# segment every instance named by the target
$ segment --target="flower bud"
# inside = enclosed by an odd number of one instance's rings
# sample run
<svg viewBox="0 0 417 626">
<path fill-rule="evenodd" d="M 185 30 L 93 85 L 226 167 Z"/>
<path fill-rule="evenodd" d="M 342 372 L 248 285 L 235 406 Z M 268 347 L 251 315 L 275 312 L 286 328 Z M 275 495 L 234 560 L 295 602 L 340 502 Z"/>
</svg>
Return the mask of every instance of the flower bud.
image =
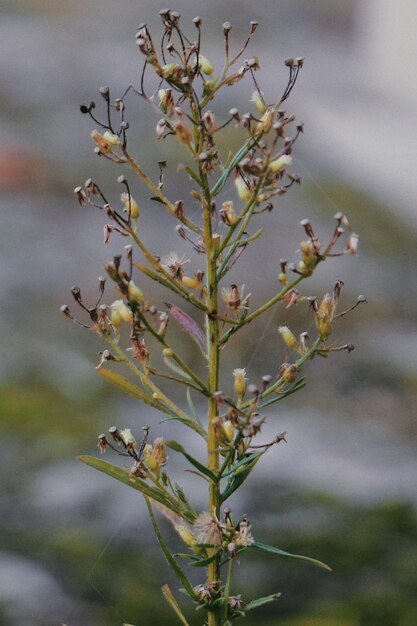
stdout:
<svg viewBox="0 0 417 626">
<path fill-rule="evenodd" d="M 140 288 L 133 283 L 133 281 L 130 281 L 128 285 L 128 296 L 129 300 L 138 303 L 143 302 L 144 298 L 143 292 L 142 292 Z"/>
<path fill-rule="evenodd" d="M 208 75 L 212 75 L 214 70 L 213 64 L 211 62 L 208 58 L 201 54 L 199 54 L 198 59 L 200 71 L 201 70 L 204 74 Z"/>
<path fill-rule="evenodd" d="M 136 449 L 137 445 L 136 441 L 132 433 L 131 429 L 127 428 L 120 430 L 119 434 L 122 441 L 126 448 L 130 446 L 132 446 Z"/>
<path fill-rule="evenodd" d="M 235 178 L 235 181 L 234 181 L 237 192 L 239 196 L 242 201 L 249 201 L 252 195 L 252 191 L 243 178 L 239 175 Z"/>
<path fill-rule="evenodd" d="M 263 114 L 266 112 L 266 106 L 263 98 L 257 89 L 252 94 L 251 100 L 255 103 L 255 105 L 260 113 Z"/>
<path fill-rule="evenodd" d="M 99 150 L 103 154 L 107 154 L 112 152 L 113 148 L 121 143 L 119 137 L 107 131 L 102 135 L 96 130 L 91 131 L 91 137 L 96 144 Z"/>
<path fill-rule="evenodd" d="M 316 326 L 318 331 L 320 335 L 323 339 L 327 339 L 330 335 L 332 331 L 332 323 L 334 315 L 335 309 L 335 301 L 331 295 L 328 292 L 324 297 L 317 311 L 316 316 Z"/>
<path fill-rule="evenodd" d="M 269 132 L 272 126 L 274 119 L 275 115 L 275 111 L 274 107 L 268 107 L 265 111 L 260 120 L 257 124 L 255 128 L 256 132 L 261 133 L 259 132 L 265 133 Z"/>
<path fill-rule="evenodd" d="M 229 420 L 227 420 L 223 422 L 223 427 L 229 442 L 232 442 L 234 438 L 235 432 L 232 422 Z"/>
<path fill-rule="evenodd" d="M 268 169 L 273 173 L 278 173 L 284 170 L 287 166 L 291 164 L 293 159 L 290 155 L 284 154 L 269 163 Z"/>
<path fill-rule="evenodd" d="M 293 349 L 297 347 L 297 340 L 295 336 L 290 329 L 286 326 L 279 326 L 278 330 L 288 348 Z"/>
<path fill-rule="evenodd" d="M 121 300 L 115 300 L 111 305 L 111 315 L 110 317 L 112 325 L 117 329 L 120 328 L 123 321 L 130 323 L 132 322 L 133 318 L 131 309 Z"/>
<path fill-rule="evenodd" d="M 143 450 L 144 459 L 147 467 L 151 472 L 156 472 L 159 468 L 159 466 L 155 457 L 154 449 L 152 445 L 150 444 L 146 444 Z"/>
<path fill-rule="evenodd" d="M 167 463 L 167 459 L 166 448 L 163 438 L 160 437 L 155 439 L 153 445 L 154 449 L 154 453 L 155 459 L 159 467 L 163 466 Z"/>
<path fill-rule="evenodd" d="M 246 372 L 244 368 L 238 368 L 233 370 L 234 384 L 234 390 L 239 400 L 242 400 L 245 394 L 246 390 Z"/>
<path fill-rule="evenodd" d="M 125 192 L 121 194 L 120 198 L 124 205 L 124 209 L 128 214 L 130 209 L 130 215 L 134 220 L 138 219 L 140 212 L 139 206 L 135 200 L 131 195 L 129 200 L 129 194 Z"/>
</svg>

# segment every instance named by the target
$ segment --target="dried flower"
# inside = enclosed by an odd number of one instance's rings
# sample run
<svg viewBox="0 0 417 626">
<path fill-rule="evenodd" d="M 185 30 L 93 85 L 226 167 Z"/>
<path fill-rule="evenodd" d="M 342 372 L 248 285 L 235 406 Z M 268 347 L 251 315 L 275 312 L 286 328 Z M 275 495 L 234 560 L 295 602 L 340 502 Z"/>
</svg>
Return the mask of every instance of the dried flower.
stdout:
<svg viewBox="0 0 417 626">
<path fill-rule="evenodd" d="M 177 279 L 182 280 L 184 276 L 183 269 L 182 269 L 184 265 L 190 262 L 190 259 L 186 259 L 184 255 L 180 257 L 176 252 L 171 252 L 161 259 L 161 263 L 164 268 L 170 273 L 172 277 Z"/>
<path fill-rule="evenodd" d="M 221 525 L 216 515 L 205 512 L 201 512 L 198 516 L 193 525 L 193 527 L 197 534 L 197 543 L 204 545 L 210 545 L 219 546 L 222 542 L 222 536 Z"/>
<path fill-rule="evenodd" d="M 231 226 L 235 224 L 239 219 L 235 212 L 233 208 L 233 201 L 226 201 L 222 203 L 222 207 L 220 210 L 220 216 L 222 220 L 226 225 Z"/>
<path fill-rule="evenodd" d="M 250 531 L 251 530 L 251 526 L 247 520 L 242 520 L 239 525 L 238 530 L 234 533 L 233 537 L 233 541 L 238 548 L 242 547 L 246 547 L 250 545 L 255 541 Z"/>
<path fill-rule="evenodd" d="M 332 323 L 334 316 L 336 305 L 335 299 L 328 292 L 324 297 L 316 313 L 316 326 L 319 333 L 321 337 L 325 340 L 329 337 L 332 331 Z"/>
</svg>

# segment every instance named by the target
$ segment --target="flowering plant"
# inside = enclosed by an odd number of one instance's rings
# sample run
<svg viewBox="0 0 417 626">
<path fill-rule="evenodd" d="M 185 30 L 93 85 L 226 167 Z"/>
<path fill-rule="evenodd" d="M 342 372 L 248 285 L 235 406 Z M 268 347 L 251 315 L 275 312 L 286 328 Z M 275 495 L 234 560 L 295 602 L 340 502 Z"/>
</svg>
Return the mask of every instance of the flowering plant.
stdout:
<svg viewBox="0 0 417 626">
<path fill-rule="evenodd" d="M 305 296 L 296 288 L 330 257 L 356 253 L 358 238 L 343 213 L 335 214 L 336 224 L 326 245 L 321 245 L 309 220 L 300 222 L 305 234 L 299 248 L 301 258 L 297 264 L 281 260 L 277 268 L 279 289 L 268 301 L 256 308 L 251 307 L 251 296 L 240 286 L 227 281 L 227 275 L 248 247 L 262 236 L 263 229 L 251 233 L 253 216 L 273 213 L 273 203 L 301 179 L 291 168 L 293 147 L 304 128 L 284 108 L 303 66 L 303 58 L 284 60 L 290 76 L 281 97 L 272 104 L 257 83 L 258 58 L 248 58 L 237 68 L 259 24 L 251 21 L 248 37 L 241 49 L 231 54 L 230 23 L 223 24 L 225 47 L 224 68 L 217 74 L 210 60 L 201 53 L 202 19 L 194 18 L 195 40 L 190 40 L 181 25 L 179 14 L 167 9 L 161 12 L 163 34 L 158 48 L 146 24 L 140 25 L 135 41 L 144 61 L 139 89 L 129 86 L 122 97 L 112 100 L 108 87 L 99 89 L 104 102 L 104 119 L 97 115 L 94 101 L 80 108 L 98 126 L 91 134 L 97 154 L 137 176 L 152 193 L 151 200 L 171 215 L 178 235 L 204 260 L 204 270 L 189 269 L 191 260 L 174 252 L 160 256 L 143 240 L 140 225 L 146 211 L 135 200 L 129 180 L 123 173 L 116 179 L 122 190 L 119 203 L 110 202 L 98 182 L 90 179 L 74 190 L 80 204 L 98 208 L 109 218 L 104 228 L 104 245 L 115 233 L 130 240 L 123 253 L 105 264 L 107 278 L 99 277 L 99 298 L 92 308 L 85 304 L 79 287 L 72 287 L 72 296 L 87 316 L 88 324 L 78 320 L 66 304 L 61 311 L 74 322 L 94 330 L 107 344 L 96 370 L 101 376 L 126 393 L 188 427 L 206 443 L 207 460 L 196 458 L 179 442 L 158 437 L 150 444 L 148 427 L 144 427 L 140 440 L 128 428 L 112 427 L 97 439 L 101 454 L 112 450 L 130 460 L 128 470 L 86 455 L 80 460 L 143 494 L 160 549 L 197 609 L 205 611 L 208 626 L 226 626 L 262 605 L 278 599 L 279 593 L 256 599 L 242 599 L 232 584 L 233 571 L 246 550 L 256 549 L 330 569 L 325 563 L 261 543 L 248 519 L 233 513 L 226 501 L 241 487 L 263 456 L 286 439 L 283 432 L 267 443 L 256 443 L 270 407 L 304 387 L 303 365 L 317 355 L 328 356 L 332 351 L 353 350 L 350 344 L 338 346 L 328 343 L 336 320 L 365 300 L 363 296 L 346 311 L 335 314 L 343 282 L 339 281 L 321 299 Z M 223 350 L 240 330 L 281 302 L 288 309 L 298 303 L 310 307 L 317 331 L 315 338 L 303 331 L 297 338 L 287 325 L 278 328 L 286 356 L 275 375 L 265 374 L 259 382 L 249 384 L 245 367 L 235 368 L 229 378 L 234 387 L 231 395 L 223 391 L 228 380 L 220 382 L 220 363 Z M 165 193 L 164 161 L 159 162 L 160 177 L 156 183 L 146 171 L 144 154 L 138 162 L 131 152 L 126 100 L 133 93 L 157 110 L 156 138 L 177 140 L 189 152 L 190 164 L 181 167 L 192 183 L 191 198 L 200 208 L 198 219 L 191 218 L 187 200 L 172 201 Z M 208 499 L 205 511 L 196 511 L 184 489 L 172 480 L 168 466 L 167 448 L 185 457 L 197 478 L 208 486 Z M 224 116 L 208 108 L 221 89 L 234 85 L 246 77 L 253 81 L 252 112 L 242 114 L 236 107 Z M 177 324 L 197 343 L 208 370 L 207 380 L 200 377 L 171 343 Z M 143 274 L 168 290 L 175 303 L 166 302 L 162 310 L 146 298 L 134 273 Z M 174 555 L 163 539 L 155 517 L 155 509 L 171 521 L 188 552 Z M 228 125 L 234 126 L 242 144 L 235 153 L 222 154 L 217 140 Z M 186 387 L 187 409 L 180 406 L 159 385 L 164 379 Z M 162 592 L 182 624 L 189 624 L 170 588 L 164 584 Z M 108 307 L 103 301 L 107 279 L 114 283 L 118 295 Z M 181 559 L 197 571 L 207 571 L 198 585 L 192 584 Z M 158 80 L 151 96 L 145 92 L 145 73 L 150 68 Z M 207 415 L 203 421 L 194 406 L 193 393 L 207 402 Z M 340 237 L 346 236 L 345 246 L 336 251 Z M 154 366 L 154 359 L 162 358 L 163 370 Z"/>
</svg>

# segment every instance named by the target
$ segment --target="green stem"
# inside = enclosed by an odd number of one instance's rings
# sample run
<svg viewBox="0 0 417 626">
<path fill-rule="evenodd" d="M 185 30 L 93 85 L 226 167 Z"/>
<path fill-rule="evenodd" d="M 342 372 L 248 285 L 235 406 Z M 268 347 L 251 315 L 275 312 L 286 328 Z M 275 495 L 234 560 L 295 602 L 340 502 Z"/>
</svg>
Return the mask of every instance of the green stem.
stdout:
<svg viewBox="0 0 417 626">
<path fill-rule="evenodd" d="M 155 185 L 149 177 L 145 173 L 139 165 L 128 152 L 126 148 L 123 148 L 122 150 L 127 162 L 135 172 L 145 183 L 162 203 L 168 211 L 171 214 L 189 228 L 200 235 L 202 235 L 201 229 L 189 219 L 185 217 L 178 217 L 175 207 L 168 199 L 157 185 Z"/>
<path fill-rule="evenodd" d="M 220 345 L 221 345 L 227 342 L 230 336 L 239 330 L 245 325 L 253 320 L 266 311 L 272 306 L 276 303 L 283 299 L 284 296 L 302 280 L 305 276 L 298 276 L 296 279 L 281 289 L 281 291 L 263 305 L 257 309 L 243 320 L 239 324 L 235 325 L 221 337 L 220 341 Z"/>
<path fill-rule="evenodd" d="M 312 358 L 316 353 L 318 348 L 322 342 L 322 338 L 318 337 L 309 350 L 302 355 L 295 363 L 298 369 L 308 360 Z M 283 383 L 283 379 L 280 377 L 276 382 L 265 390 L 259 397 L 259 402 L 273 393 L 278 390 Z M 242 404 L 240 408 L 244 409 L 250 406 L 251 402 L 252 401 L 248 400 Z"/>
</svg>

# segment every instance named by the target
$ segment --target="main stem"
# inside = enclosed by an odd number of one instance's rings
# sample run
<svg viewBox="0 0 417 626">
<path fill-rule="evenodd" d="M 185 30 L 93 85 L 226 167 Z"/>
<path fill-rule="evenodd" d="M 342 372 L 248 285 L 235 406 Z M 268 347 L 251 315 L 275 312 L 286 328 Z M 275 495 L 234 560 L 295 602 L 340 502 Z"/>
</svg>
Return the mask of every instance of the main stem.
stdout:
<svg viewBox="0 0 417 626">
<path fill-rule="evenodd" d="M 213 244 L 210 205 L 210 194 L 208 184 L 205 191 L 204 224 L 204 235 L 207 258 L 207 303 L 209 311 L 206 316 L 207 340 L 207 349 L 209 364 L 208 388 L 211 395 L 208 402 L 208 467 L 217 475 L 219 468 L 219 452 L 212 420 L 218 415 L 217 403 L 214 393 L 218 390 L 219 372 L 219 323 L 217 319 L 218 291 L 215 250 Z M 220 511 L 220 490 L 219 483 L 211 481 L 209 487 L 209 511 L 219 517 Z M 217 583 L 220 579 L 220 559 L 215 559 L 208 567 L 208 583 Z M 220 616 L 217 611 L 208 611 L 208 626 L 220 626 Z"/>
</svg>

